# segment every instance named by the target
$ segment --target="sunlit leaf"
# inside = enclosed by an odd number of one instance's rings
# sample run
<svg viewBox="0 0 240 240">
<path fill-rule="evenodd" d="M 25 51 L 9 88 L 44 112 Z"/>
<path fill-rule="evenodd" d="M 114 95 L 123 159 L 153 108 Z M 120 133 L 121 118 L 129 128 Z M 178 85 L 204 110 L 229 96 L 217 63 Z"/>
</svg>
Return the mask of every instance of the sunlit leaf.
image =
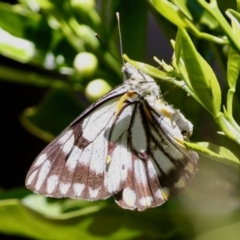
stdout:
<svg viewBox="0 0 240 240">
<path fill-rule="evenodd" d="M 215 145 L 215 144 L 204 142 L 193 143 L 185 142 L 186 145 L 191 149 L 198 152 L 198 153 L 202 154 L 207 157 L 216 161 L 218 161 L 225 164 L 231 165 L 237 167 L 239 167 L 240 163 L 239 159 L 229 150 L 224 147 Z"/>
<path fill-rule="evenodd" d="M 186 31 L 180 28 L 178 33 L 181 43 L 181 56 L 185 66 L 187 75 L 186 82 L 190 89 L 197 95 L 198 99 L 200 99 L 201 103 L 209 112 L 215 116 L 219 116 L 218 115 L 220 111 L 221 101 L 221 92 L 219 84 L 217 79 L 212 69 L 209 65 L 197 51 L 192 42 Z"/>
</svg>

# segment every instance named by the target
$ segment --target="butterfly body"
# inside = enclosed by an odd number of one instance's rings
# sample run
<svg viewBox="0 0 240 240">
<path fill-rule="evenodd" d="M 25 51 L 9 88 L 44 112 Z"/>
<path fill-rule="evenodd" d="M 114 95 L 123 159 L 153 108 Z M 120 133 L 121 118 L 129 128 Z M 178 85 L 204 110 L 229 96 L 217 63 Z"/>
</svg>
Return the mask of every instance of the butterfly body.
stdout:
<svg viewBox="0 0 240 240">
<path fill-rule="evenodd" d="M 67 197 L 79 199 L 94 200 L 105 199 L 113 195 L 115 200 L 122 208 L 142 210 L 161 205 L 169 198 L 179 193 L 189 183 L 196 173 L 198 159 L 197 154 L 187 149 L 184 145 L 184 140 L 191 135 L 193 128 L 192 124 L 177 110 L 168 105 L 161 97 L 159 87 L 152 78 L 138 70 L 129 64 L 124 64 L 123 71 L 126 78 L 123 84 L 112 90 L 92 105 L 75 120 L 54 140 L 40 153 L 29 170 L 26 180 L 26 186 L 35 192 L 52 197 Z"/>
</svg>

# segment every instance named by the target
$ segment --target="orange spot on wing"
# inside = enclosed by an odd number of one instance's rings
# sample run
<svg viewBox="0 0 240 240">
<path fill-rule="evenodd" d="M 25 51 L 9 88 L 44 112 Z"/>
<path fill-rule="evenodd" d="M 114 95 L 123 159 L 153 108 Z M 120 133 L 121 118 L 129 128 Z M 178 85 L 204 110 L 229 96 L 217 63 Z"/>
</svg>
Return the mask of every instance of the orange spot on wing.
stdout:
<svg viewBox="0 0 240 240">
<path fill-rule="evenodd" d="M 143 106 L 143 109 L 147 117 L 150 121 L 152 120 L 152 116 L 145 103 Z"/>
<path fill-rule="evenodd" d="M 115 116 L 118 115 L 118 114 L 121 110 L 122 109 L 124 104 L 126 100 L 134 100 L 134 97 L 135 99 L 138 95 L 137 93 L 133 91 L 130 91 L 128 92 L 121 97 L 119 101 L 116 109 Z"/>
</svg>

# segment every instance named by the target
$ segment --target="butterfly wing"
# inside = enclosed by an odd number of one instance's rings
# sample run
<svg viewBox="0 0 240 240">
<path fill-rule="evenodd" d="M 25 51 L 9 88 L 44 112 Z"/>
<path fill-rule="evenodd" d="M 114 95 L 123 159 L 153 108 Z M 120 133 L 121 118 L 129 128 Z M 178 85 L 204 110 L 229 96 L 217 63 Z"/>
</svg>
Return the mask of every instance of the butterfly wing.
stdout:
<svg viewBox="0 0 240 240">
<path fill-rule="evenodd" d="M 35 192 L 44 195 L 58 198 L 63 197 L 80 198 L 90 200 L 104 199 L 110 196 L 118 190 L 120 183 L 115 181 L 113 175 L 118 169 L 111 171 L 105 171 L 108 142 L 108 133 L 106 129 L 110 128 L 115 117 L 115 112 L 120 98 L 126 91 L 123 84 L 91 106 L 71 124 L 52 142 L 42 151 L 33 163 L 26 177 L 26 186 Z"/>
<path fill-rule="evenodd" d="M 132 113 L 131 118 L 125 132 L 121 135 L 117 134 L 118 123 L 115 125 L 112 136 L 110 140 L 110 144 L 112 148 L 110 152 L 114 161 L 114 156 L 119 156 L 119 158 L 125 159 L 125 164 L 121 165 L 124 170 L 124 178 L 125 180 L 122 184 L 122 189 L 114 195 L 116 202 L 123 208 L 134 210 L 135 209 L 141 211 L 151 207 L 155 207 L 163 204 L 166 200 L 161 192 L 161 188 L 156 171 L 153 164 L 152 159 L 149 153 L 149 143 L 150 138 L 146 123 L 146 117 L 141 108 L 141 104 L 140 102 L 127 106 L 132 108 Z"/>
<path fill-rule="evenodd" d="M 135 69 L 135 73 L 128 83 L 121 85 L 107 94 L 101 99 L 92 105 L 75 120 L 52 142 L 41 152 L 32 165 L 26 177 L 26 186 L 35 192 L 44 195 L 58 198 L 63 197 L 91 200 L 105 199 L 113 195 L 117 203 L 123 208 L 130 209 L 145 210 L 146 208 L 159 206 L 182 190 L 194 176 L 197 169 L 197 155 L 186 148 L 183 143 L 184 137 L 181 131 L 186 131 L 188 136 L 192 130 L 192 125 L 176 110 L 171 107 L 162 107 L 158 98 L 159 87 L 153 87 L 154 82 L 150 78 L 148 86 L 141 83 L 149 78 Z M 129 89 L 137 89 L 133 92 Z"/>
<path fill-rule="evenodd" d="M 188 120 L 184 119 L 185 123 L 181 122 L 173 122 L 172 118 L 164 117 L 153 109 L 150 108 L 152 119 L 148 119 L 148 122 L 151 127 L 149 129 L 149 134 L 151 139 L 149 147 L 150 147 L 151 154 L 155 164 L 155 168 L 157 170 L 159 181 L 167 196 L 171 197 L 176 195 L 184 189 L 189 182 L 193 179 L 195 175 L 198 170 L 197 166 L 198 164 L 198 154 L 186 148 L 184 144 L 185 137 L 182 133 L 183 129 L 182 128 L 183 125 L 189 125 L 188 130 L 192 131 L 192 126 Z M 178 110 L 174 110 L 178 115 Z"/>
<path fill-rule="evenodd" d="M 183 143 L 183 136 L 178 126 L 171 119 L 161 115 L 148 105 L 147 102 L 142 103 L 138 102 L 134 107 L 130 125 L 127 132 L 119 138 L 124 139 L 124 147 L 123 151 L 127 155 L 128 163 L 127 175 L 126 180 L 121 191 L 115 194 L 115 200 L 122 208 L 144 210 L 151 207 L 155 207 L 160 205 L 183 190 L 188 183 L 192 180 L 197 170 L 197 163 L 198 159 L 197 154 L 186 149 Z"/>
</svg>

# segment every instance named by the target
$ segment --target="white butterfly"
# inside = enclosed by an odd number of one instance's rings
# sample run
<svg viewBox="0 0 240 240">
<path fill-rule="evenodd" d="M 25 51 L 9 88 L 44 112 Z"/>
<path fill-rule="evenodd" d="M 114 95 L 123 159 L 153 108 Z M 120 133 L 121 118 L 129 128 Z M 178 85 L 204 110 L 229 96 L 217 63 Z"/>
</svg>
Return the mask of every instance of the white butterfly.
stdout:
<svg viewBox="0 0 240 240">
<path fill-rule="evenodd" d="M 41 152 L 32 165 L 26 177 L 26 186 L 35 192 L 43 195 L 57 198 L 68 197 L 77 199 L 96 200 L 108 198 L 113 195 L 117 204 L 126 209 L 136 209 L 140 211 L 161 205 L 171 197 L 177 194 L 191 181 L 197 170 L 198 155 L 185 147 L 184 142 L 192 132 L 193 126 L 183 115 L 165 102 L 161 96 L 159 87 L 152 78 L 138 70 L 127 62 L 122 69 L 126 78 L 123 84 L 108 93 L 87 109 L 75 120 L 52 142 Z"/>
</svg>

